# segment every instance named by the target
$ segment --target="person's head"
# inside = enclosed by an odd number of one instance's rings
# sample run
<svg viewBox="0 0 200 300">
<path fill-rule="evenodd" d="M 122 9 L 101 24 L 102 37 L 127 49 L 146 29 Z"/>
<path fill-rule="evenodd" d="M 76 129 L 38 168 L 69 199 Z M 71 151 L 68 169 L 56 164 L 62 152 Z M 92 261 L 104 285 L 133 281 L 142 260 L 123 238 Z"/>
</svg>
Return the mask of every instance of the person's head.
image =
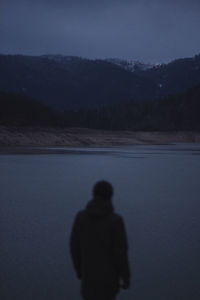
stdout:
<svg viewBox="0 0 200 300">
<path fill-rule="evenodd" d="M 111 200 L 112 197 L 114 192 L 113 189 L 112 185 L 108 182 L 104 180 L 98 182 L 94 185 L 93 190 L 93 196 L 96 197 L 102 197 L 102 198 L 107 200 Z"/>
</svg>

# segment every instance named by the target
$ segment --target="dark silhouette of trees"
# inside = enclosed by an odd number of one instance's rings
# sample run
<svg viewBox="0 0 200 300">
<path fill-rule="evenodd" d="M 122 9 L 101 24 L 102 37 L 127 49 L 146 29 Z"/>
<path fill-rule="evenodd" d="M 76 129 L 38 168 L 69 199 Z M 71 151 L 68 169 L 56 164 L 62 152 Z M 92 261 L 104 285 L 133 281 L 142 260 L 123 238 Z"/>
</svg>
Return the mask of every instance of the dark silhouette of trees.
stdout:
<svg viewBox="0 0 200 300">
<path fill-rule="evenodd" d="M 144 101 L 131 100 L 122 104 L 108 105 L 104 105 L 94 108 L 87 108 L 75 110 L 69 110 L 62 113 L 54 111 L 47 106 L 37 101 L 31 99 L 24 95 L 0 92 L 0 124 L 12 126 L 59 126 L 80 127 L 107 130 L 126 130 L 165 131 L 188 130 L 200 130 L 200 120 L 199 116 L 200 106 L 200 84 L 198 86 L 189 90 L 183 94 L 172 95 L 158 100 Z"/>
<path fill-rule="evenodd" d="M 200 84 L 196 87 L 189 90 L 184 94 L 172 95 L 162 99 L 149 101 L 139 101 L 133 100 L 123 104 L 104 106 L 93 109 L 87 109 L 75 111 L 66 111 L 64 114 L 64 120 L 67 120 L 69 126 L 92 128 L 110 130 L 150 130 L 157 131 L 161 130 L 163 131 L 186 130 L 200 130 L 200 120 L 199 116 L 200 106 Z"/>
<path fill-rule="evenodd" d="M 55 126 L 59 125 L 60 120 L 56 112 L 47 106 L 37 101 L 31 99 L 24 95 L 19 94 L 11 93 L 0 92 L 0 125 L 17 126 Z"/>
</svg>

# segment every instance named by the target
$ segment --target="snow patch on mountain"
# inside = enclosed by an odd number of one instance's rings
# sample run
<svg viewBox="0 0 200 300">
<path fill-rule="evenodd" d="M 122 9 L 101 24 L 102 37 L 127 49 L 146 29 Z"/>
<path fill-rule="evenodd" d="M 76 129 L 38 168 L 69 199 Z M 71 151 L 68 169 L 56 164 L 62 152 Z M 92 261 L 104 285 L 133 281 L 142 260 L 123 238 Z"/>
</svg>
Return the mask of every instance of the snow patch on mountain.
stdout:
<svg viewBox="0 0 200 300">
<path fill-rule="evenodd" d="M 156 67 L 160 66 L 160 64 L 146 63 L 135 60 L 127 60 L 115 58 L 109 58 L 105 60 L 107 61 L 114 64 L 119 66 L 129 71 L 134 72 L 140 70 L 138 71 L 143 71 Z"/>
<path fill-rule="evenodd" d="M 132 72 L 139 71 L 143 71 L 156 67 L 158 67 L 162 64 L 145 63 L 140 61 L 134 60 L 128 60 L 116 58 L 107 58 L 109 59 L 104 59 L 104 61 L 117 65 L 124 69 Z M 66 64 L 70 62 L 77 61 L 75 62 L 86 60 L 88 60 L 93 61 L 97 59 L 88 59 L 76 56 L 67 56 L 59 54 L 49 54 L 41 56 L 44 58 L 55 61 L 55 62 L 60 63 Z"/>
</svg>

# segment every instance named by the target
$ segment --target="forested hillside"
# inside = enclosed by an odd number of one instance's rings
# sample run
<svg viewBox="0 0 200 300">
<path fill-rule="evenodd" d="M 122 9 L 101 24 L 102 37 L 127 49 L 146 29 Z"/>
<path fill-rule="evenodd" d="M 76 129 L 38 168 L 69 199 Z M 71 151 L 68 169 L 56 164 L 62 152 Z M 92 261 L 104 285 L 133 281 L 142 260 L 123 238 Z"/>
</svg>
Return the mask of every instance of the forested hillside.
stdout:
<svg viewBox="0 0 200 300">
<path fill-rule="evenodd" d="M 200 120 L 199 116 L 200 108 L 200 84 L 197 87 L 193 88 L 182 94 L 172 95 L 162 99 L 151 101 L 141 101 L 131 100 L 124 104 L 106 105 L 96 108 L 73 110 L 68 110 L 64 112 L 57 112 L 35 100 L 30 99 L 24 95 L 0 92 L 0 124 L 11 126 L 15 125 L 22 126 L 37 126 L 41 125 L 48 126 L 60 126 L 92 128 L 98 129 L 115 130 L 148 130 L 153 131 L 168 130 L 200 130 Z"/>
<path fill-rule="evenodd" d="M 81 127 L 114 130 L 143 130 L 156 131 L 192 130 L 200 130 L 200 120 L 199 116 L 200 110 L 200 84 L 198 86 L 187 91 L 186 93 L 169 96 L 165 98 L 154 101 L 130 101 L 126 104 L 107 106 L 95 109 L 81 110 L 75 112 L 71 111 L 65 113 L 65 119 L 68 125 Z"/>
<path fill-rule="evenodd" d="M 41 126 L 39 125 L 48 126 L 57 126 L 59 121 L 58 115 L 52 109 L 41 103 L 37 101 L 31 99 L 26 96 L 20 94 L 0 92 L 0 125 L 15 126 Z"/>
<path fill-rule="evenodd" d="M 174 94 L 186 91 L 188 89 L 194 87 L 200 83 L 200 54 L 190 58 L 179 59 L 175 60 L 168 64 L 163 64 L 158 67 L 156 67 L 143 71 L 139 70 L 135 72 L 140 76 L 151 79 L 155 83 L 159 86 L 160 90 L 160 98 L 166 96 L 170 94 Z"/>
</svg>

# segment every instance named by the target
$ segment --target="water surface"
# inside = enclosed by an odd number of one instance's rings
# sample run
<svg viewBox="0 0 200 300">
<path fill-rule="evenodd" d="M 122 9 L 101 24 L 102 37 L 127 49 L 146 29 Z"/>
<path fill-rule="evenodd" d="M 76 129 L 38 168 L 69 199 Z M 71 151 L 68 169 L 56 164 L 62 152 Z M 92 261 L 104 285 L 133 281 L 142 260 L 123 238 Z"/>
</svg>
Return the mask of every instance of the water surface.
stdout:
<svg viewBox="0 0 200 300">
<path fill-rule="evenodd" d="M 122 291 L 118 297 L 119 300 L 142 299 L 177 300 L 200 299 L 200 274 L 200 218 L 200 144 L 179 144 L 167 146 L 138 146 L 107 148 L 49 148 L 46 154 L 19 154 L 0 155 L 0 171 L 1 227 L 0 231 L 1 237 L 0 262 L 1 266 L 2 300 L 47 300 L 81 299 L 79 291 L 80 283 L 75 277 L 69 254 L 69 236 L 73 219 L 78 210 L 83 209 L 91 197 L 91 188 L 96 181 L 102 179 L 108 180 L 113 184 L 115 191 L 113 202 L 116 211 L 124 217 L 129 241 L 129 253 L 132 275 L 132 285 L 130 291 Z"/>
</svg>

